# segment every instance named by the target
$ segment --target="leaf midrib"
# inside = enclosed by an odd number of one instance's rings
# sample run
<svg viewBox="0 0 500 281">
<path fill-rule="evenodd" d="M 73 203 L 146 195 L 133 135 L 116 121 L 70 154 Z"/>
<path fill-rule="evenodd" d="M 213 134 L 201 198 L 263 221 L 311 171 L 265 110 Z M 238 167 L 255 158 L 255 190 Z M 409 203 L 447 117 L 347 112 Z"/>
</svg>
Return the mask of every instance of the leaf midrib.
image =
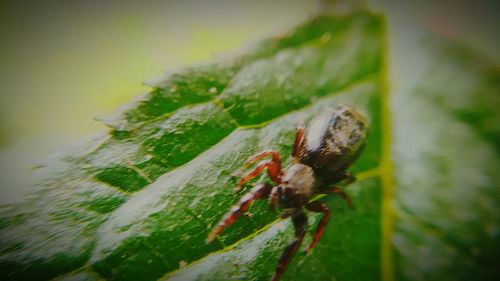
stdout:
<svg viewBox="0 0 500 281">
<path fill-rule="evenodd" d="M 395 190 L 393 164 L 391 147 L 393 142 L 392 135 L 392 114 L 390 110 L 390 95 L 388 55 L 388 44 L 387 23 L 386 19 L 382 16 L 381 33 L 381 67 L 380 71 L 381 77 L 381 89 L 380 93 L 381 105 L 381 145 L 380 174 L 382 190 L 381 215 L 381 264 L 380 277 L 382 281 L 395 281 L 395 275 L 393 251 L 391 242 L 393 237 L 394 227 L 394 221 L 395 211 L 393 207 L 394 194 Z"/>
</svg>

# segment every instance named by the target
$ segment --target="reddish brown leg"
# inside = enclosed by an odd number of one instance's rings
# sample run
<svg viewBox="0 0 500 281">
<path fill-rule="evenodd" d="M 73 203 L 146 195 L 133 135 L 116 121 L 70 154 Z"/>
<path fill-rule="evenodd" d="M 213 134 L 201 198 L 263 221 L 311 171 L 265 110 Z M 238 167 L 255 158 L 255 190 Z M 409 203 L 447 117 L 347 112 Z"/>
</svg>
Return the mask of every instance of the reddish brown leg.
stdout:
<svg viewBox="0 0 500 281">
<path fill-rule="evenodd" d="M 323 192 L 320 193 L 327 194 L 333 194 L 340 195 L 345 202 L 351 207 L 354 208 L 354 206 L 352 200 L 344 190 L 338 187 L 333 187 Z"/>
<path fill-rule="evenodd" d="M 207 237 L 207 242 L 213 241 L 226 227 L 230 225 L 248 209 L 254 200 L 265 198 L 269 195 L 272 188 L 272 186 L 268 184 L 258 184 L 247 193 L 240 199 L 238 203 L 231 208 Z"/>
<path fill-rule="evenodd" d="M 278 152 L 273 150 L 266 150 L 268 151 L 264 151 L 254 156 L 247 161 L 244 165 L 240 171 L 242 171 L 249 167 L 252 164 L 256 162 L 261 159 L 270 155 L 272 156 L 272 161 L 275 165 L 279 165 L 281 171 L 281 158 Z"/>
<path fill-rule="evenodd" d="M 239 191 L 244 183 L 252 179 L 262 172 L 264 168 L 267 168 L 268 174 L 274 182 L 278 184 L 281 183 L 281 159 L 279 153 L 270 149 L 269 151 L 265 151 L 254 156 L 248 160 L 240 171 L 242 171 L 255 162 L 271 154 L 272 158 L 271 162 L 264 162 L 259 165 L 251 172 L 242 178 L 241 178 L 236 187 L 236 190 Z"/>
<path fill-rule="evenodd" d="M 303 143 L 304 133 L 304 127 L 303 125 L 299 125 L 299 126 L 296 133 L 293 151 L 292 154 L 293 157 L 295 162 L 299 162 L 299 154 Z"/>
<path fill-rule="evenodd" d="M 302 212 L 293 215 L 292 219 L 295 229 L 295 238 L 285 249 L 281 256 L 279 261 L 274 275 L 272 279 L 273 281 L 277 281 L 282 275 L 285 270 L 288 266 L 295 253 L 296 253 L 302 242 L 304 236 L 306 232 L 307 224 L 307 216 Z"/>
<path fill-rule="evenodd" d="M 318 224 L 313 240 L 306 250 L 306 252 L 310 252 L 320 239 L 324 232 L 324 228 L 328 223 L 330 219 L 331 215 L 330 211 L 324 203 L 317 201 L 307 204 L 306 207 L 307 209 L 313 212 L 320 212 L 324 214 L 322 218 Z"/>
<path fill-rule="evenodd" d="M 263 168 L 267 168 L 268 175 L 269 175 L 272 181 L 278 184 L 282 183 L 281 182 L 281 167 L 278 163 L 278 165 L 274 162 L 266 162 L 259 165 L 252 171 L 248 174 L 242 178 L 240 180 L 237 185 L 236 190 L 238 191 L 240 190 L 242 185 L 255 177 L 259 174 L 265 169 Z"/>
<path fill-rule="evenodd" d="M 344 185 L 348 185 L 356 181 L 356 177 L 350 173 L 348 172 L 347 171 L 344 175 L 343 183 Z"/>
</svg>

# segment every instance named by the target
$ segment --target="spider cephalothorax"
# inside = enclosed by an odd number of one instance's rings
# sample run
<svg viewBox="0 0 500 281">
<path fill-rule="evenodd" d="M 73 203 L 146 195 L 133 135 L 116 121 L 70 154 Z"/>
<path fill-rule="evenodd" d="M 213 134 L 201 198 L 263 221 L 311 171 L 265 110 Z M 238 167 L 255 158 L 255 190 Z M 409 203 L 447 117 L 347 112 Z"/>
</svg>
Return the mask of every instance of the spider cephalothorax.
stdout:
<svg viewBox="0 0 500 281">
<path fill-rule="evenodd" d="M 333 185 L 342 181 L 353 182 L 354 178 L 347 170 L 360 154 L 365 144 L 366 138 L 366 120 L 363 115 L 354 109 L 346 106 L 340 106 L 334 109 L 329 108 L 317 116 L 311 121 L 306 129 L 301 125 L 297 130 L 292 156 L 293 164 L 282 171 L 281 164 L 281 158 L 278 152 L 271 150 L 260 153 L 249 159 L 242 169 L 243 171 L 252 164 L 265 157 L 271 156 L 271 160 L 262 162 L 238 182 L 238 191 L 244 183 L 255 177 L 265 169 L 275 185 L 259 183 L 242 197 L 237 204 L 233 206 L 208 236 L 207 241 L 210 242 L 227 227 L 246 211 L 254 200 L 259 199 L 270 198 L 271 209 L 282 208 L 281 218 L 291 217 L 295 228 L 295 238 L 285 249 L 279 261 L 272 280 L 278 280 L 290 262 L 294 254 L 298 249 L 306 232 L 307 224 L 307 219 L 304 208 L 310 211 L 324 213 L 312 241 L 306 251 L 310 251 L 320 239 L 330 218 L 330 212 L 327 206 L 319 201 L 310 201 L 317 194 L 338 194 L 347 202 L 352 205 L 350 198 L 342 189 Z"/>
</svg>

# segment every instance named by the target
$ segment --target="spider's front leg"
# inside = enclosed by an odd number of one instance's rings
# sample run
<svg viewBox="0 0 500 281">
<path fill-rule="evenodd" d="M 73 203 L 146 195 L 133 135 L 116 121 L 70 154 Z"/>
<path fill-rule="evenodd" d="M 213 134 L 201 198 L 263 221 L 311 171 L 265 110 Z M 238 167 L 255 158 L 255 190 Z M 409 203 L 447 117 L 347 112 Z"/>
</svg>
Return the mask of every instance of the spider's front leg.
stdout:
<svg viewBox="0 0 500 281">
<path fill-rule="evenodd" d="M 307 217 L 304 212 L 301 211 L 292 215 L 292 221 L 294 225 L 295 229 L 295 238 L 285 249 L 281 256 L 274 274 L 271 281 L 277 281 L 281 276 L 285 270 L 288 266 L 292 258 L 299 248 L 305 235 L 307 227 Z"/>
<path fill-rule="evenodd" d="M 253 201 L 260 199 L 267 198 L 272 190 L 272 185 L 266 184 L 259 184 L 254 187 L 239 200 L 238 204 L 234 205 L 226 214 L 208 236 L 206 241 L 209 243 L 213 241 L 225 228 L 233 223 L 239 217 L 249 208 Z"/>
<path fill-rule="evenodd" d="M 281 184 L 281 158 L 278 152 L 272 150 L 268 150 L 258 154 L 249 159 L 245 164 L 241 170 L 242 171 L 249 167 L 250 165 L 263 158 L 268 156 L 272 156 L 272 160 L 264 162 L 260 164 L 252 171 L 245 176 L 241 178 L 237 185 L 236 190 L 239 191 L 242 185 L 252 179 L 258 175 L 267 167 L 268 174 L 273 182 L 277 184 Z"/>
</svg>

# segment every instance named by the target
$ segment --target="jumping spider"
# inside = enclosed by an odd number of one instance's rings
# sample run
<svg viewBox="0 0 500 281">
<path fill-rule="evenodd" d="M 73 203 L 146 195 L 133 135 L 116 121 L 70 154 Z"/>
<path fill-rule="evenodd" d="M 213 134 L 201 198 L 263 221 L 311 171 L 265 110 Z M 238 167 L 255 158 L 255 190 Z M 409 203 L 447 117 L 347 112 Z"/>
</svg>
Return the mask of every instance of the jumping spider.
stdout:
<svg viewBox="0 0 500 281">
<path fill-rule="evenodd" d="M 333 194 L 340 195 L 352 207 L 352 202 L 348 195 L 339 187 L 333 185 L 341 182 L 352 183 L 355 179 L 347 170 L 359 156 L 362 151 L 366 141 L 366 120 L 363 114 L 352 108 L 345 106 L 340 106 L 334 109 L 330 108 L 317 116 L 310 122 L 307 128 L 301 125 L 297 130 L 292 154 L 293 163 L 283 171 L 281 165 L 281 158 L 278 152 L 271 150 L 260 153 L 249 159 L 241 170 L 245 170 L 252 164 L 265 157 L 271 156 L 271 160 L 262 162 L 252 171 L 240 179 L 237 185 L 237 191 L 244 184 L 266 169 L 270 178 L 276 185 L 262 183 L 258 184 L 242 197 L 236 205 L 231 208 L 208 236 L 207 241 L 211 242 L 228 226 L 232 224 L 236 219 L 246 212 L 254 200 L 269 198 L 271 209 L 282 208 L 281 218 L 291 217 L 295 230 L 295 238 L 285 249 L 280 258 L 272 280 L 278 280 L 286 269 L 294 255 L 300 246 L 306 232 L 307 224 L 307 218 L 304 208 L 310 211 L 323 213 L 312 241 L 305 252 L 309 252 L 319 241 L 331 216 L 328 207 L 320 201 L 310 201 L 316 194 Z"/>
</svg>

